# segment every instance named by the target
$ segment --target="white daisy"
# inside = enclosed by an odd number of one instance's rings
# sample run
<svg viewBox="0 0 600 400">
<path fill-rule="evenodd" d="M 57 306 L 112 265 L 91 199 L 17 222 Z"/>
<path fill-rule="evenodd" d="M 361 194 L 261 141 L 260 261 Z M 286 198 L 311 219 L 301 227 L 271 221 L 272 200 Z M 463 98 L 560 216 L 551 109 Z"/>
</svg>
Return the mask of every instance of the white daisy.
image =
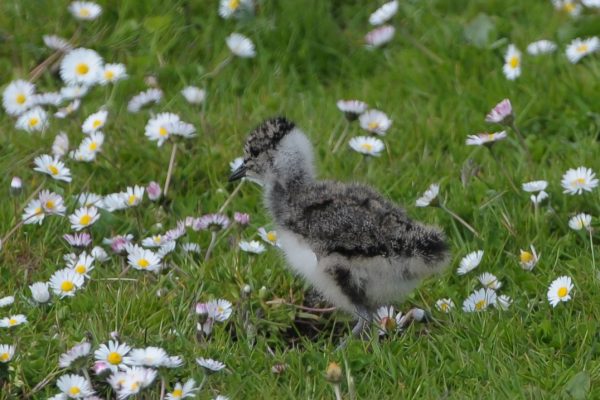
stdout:
<svg viewBox="0 0 600 400">
<path fill-rule="evenodd" d="M 501 288 L 502 284 L 495 275 L 494 275 L 490 273 L 486 272 L 477 277 L 479 281 L 484 287 L 495 290 L 497 290 Z"/>
<path fill-rule="evenodd" d="M 580 4 L 573 0 L 552 0 L 554 6 L 557 10 L 565 12 L 571 16 L 576 17 L 580 15 L 582 8 Z"/>
<path fill-rule="evenodd" d="M 158 146 L 162 146 L 163 144 L 169 137 L 173 132 L 168 131 L 173 128 L 174 124 L 180 121 L 180 117 L 176 114 L 172 113 L 160 113 L 149 120 L 145 128 L 145 135 L 152 141 L 157 141 Z"/>
<path fill-rule="evenodd" d="M 45 45 L 49 48 L 53 50 L 59 50 L 57 51 L 67 52 L 73 49 L 72 45 L 70 44 L 68 40 L 58 36 L 54 35 L 43 35 L 43 40 Z"/>
<path fill-rule="evenodd" d="M 83 207 L 76 210 L 73 214 L 69 216 L 69 220 L 71 223 L 71 228 L 76 231 L 79 231 L 90 226 L 96 222 L 100 217 L 97 207 Z"/>
<path fill-rule="evenodd" d="M 38 199 L 40 200 L 40 204 L 43 209 L 43 212 L 48 215 L 64 215 L 66 210 L 63 198 L 59 195 L 53 192 L 46 190 L 40 192 Z"/>
<path fill-rule="evenodd" d="M 506 78 L 510 80 L 514 80 L 521 75 L 521 53 L 514 44 L 510 44 L 505 55 L 505 63 L 503 67 L 503 71 Z"/>
<path fill-rule="evenodd" d="M 483 250 L 477 250 L 479 251 L 472 252 L 463 257 L 460 262 L 460 265 L 457 271 L 458 275 L 463 275 L 471 271 L 477 267 L 480 263 L 482 259 L 484 252 Z"/>
<path fill-rule="evenodd" d="M 419 207 L 426 207 L 430 205 L 437 197 L 439 193 L 439 184 L 433 182 L 421 197 L 416 200 L 416 206 Z"/>
<path fill-rule="evenodd" d="M 500 131 L 502 132 L 488 133 L 481 133 L 474 135 L 469 135 L 465 142 L 468 145 L 475 145 L 480 146 L 485 145 L 489 146 L 500 140 L 506 139 L 507 135 L 506 131 Z"/>
<path fill-rule="evenodd" d="M 220 371 L 226 367 L 227 366 L 223 363 L 214 359 L 204 358 L 201 357 L 196 359 L 196 361 L 200 366 L 204 368 L 206 372 L 210 373 L 212 372 L 216 372 Z"/>
<path fill-rule="evenodd" d="M 107 253 L 103 248 L 99 246 L 95 246 L 91 251 L 91 256 L 97 261 L 102 263 L 106 261 L 110 258 L 109 257 Z"/>
<path fill-rule="evenodd" d="M 65 55 L 61 62 L 60 69 L 60 74 L 63 81 L 69 85 L 85 85 L 90 86 L 95 84 L 99 81 L 103 67 L 103 59 L 93 50 L 82 48 L 78 48 L 71 51 Z"/>
<path fill-rule="evenodd" d="M 491 305 L 495 305 L 497 297 L 495 290 L 481 288 L 470 295 L 464 302 L 462 307 L 464 312 L 477 312 L 482 311 L 486 309 Z"/>
<path fill-rule="evenodd" d="M 571 299 L 570 293 L 574 288 L 571 277 L 566 276 L 561 276 L 555 280 L 551 283 L 548 290 L 547 295 L 548 300 L 553 307 L 557 306 L 560 301 L 565 302 Z"/>
<path fill-rule="evenodd" d="M 436 308 L 440 311 L 445 313 L 449 313 L 455 306 L 454 301 L 453 303 L 452 299 L 447 298 L 443 298 L 436 301 Z"/>
<path fill-rule="evenodd" d="M 41 225 L 45 217 L 44 209 L 43 209 L 41 199 L 32 199 L 25 208 L 22 215 L 22 221 L 26 224 L 32 224 L 37 223 Z"/>
<path fill-rule="evenodd" d="M 396 313 L 393 306 L 382 306 L 377 309 L 374 316 L 374 320 L 377 324 L 379 335 L 382 336 L 395 331 L 400 327 L 400 323 L 402 316 L 402 312 Z"/>
<path fill-rule="evenodd" d="M 35 302 L 40 304 L 47 303 L 50 299 L 50 294 L 48 288 L 48 282 L 36 282 L 29 286 L 31 292 L 32 298 Z"/>
<path fill-rule="evenodd" d="M 90 353 L 91 348 L 91 344 L 88 342 L 85 342 L 78 344 L 73 347 L 59 357 L 59 368 L 67 368 L 71 366 L 73 362 L 80 358 L 85 357 Z"/>
<path fill-rule="evenodd" d="M 42 106 L 45 105 L 55 106 L 59 106 L 64 100 L 61 94 L 57 92 L 44 92 L 46 93 L 34 94 L 33 97 L 33 104 Z"/>
<path fill-rule="evenodd" d="M 69 6 L 69 10 L 73 16 L 77 19 L 82 20 L 94 20 L 102 13 L 102 8 L 97 4 L 92 2 L 84 1 L 73 1 Z"/>
<path fill-rule="evenodd" d="M 7 297 L 0 298 L 0 307 L 5 307 L 10 305 L 14 303 L 14 296 L 5 296 Z"/>
<path fill-rule="evenodd" d="M 240 15 L 244 12 L 253 12 L 254 6 L 252 0 L 220 0 L 218 13 L 222 18 L 227 19 L 231 18 L 231 17 Z"/>
<path fill-rule="evenodd" d="M 133 187 L 127 187 L 126 191 L 123 195 L 126 202 L 129 207 L 138 206 L 143 200 L 145 189 L 143 186 L 136 185 Z"/>
<path fill-rule="evenodd" d="M 582 4 L 587 7 L 594 8 L 600 8 L 600 0 L 581 0 Z"/>
<path fill-rule="evenodd" d="M 175 250 L 176 246 L 176 242 L 174 241 L 165 241 L 159 248 L 157 252 L 156 251 L 156 256 L 161 259 L 162 259 L 167 255 L 171 253 Z"/>
<path fill-rule="evenodd" d="M 52 153 L 54 157 L 60 158 L 67 154 L 69 150 L 69 141 L 68 137 L 66 133 L 61 131 L 55 138 L 52 147 Z"/>
<path fill-rule="evenodd" d="M 129 112 L 135 113 L 139 112 L 141 108 L 151 103 L 157 103 L 161 101 L 163 97 L 163 93 L 160 89 L 152 88 L 135 95 L 128 103 L 128 107 L 127 108 Z"/>
<path fill-rule="evenodd" d="M 509 296 L 505 295 L 502 295 L 498 296 L 494 305 L 494 306 L 503 311 L 509 310 L 508 309 L 512 303 L 512 300 Z"/>
<path fill-rule="evenodd" d="M 15 346 L 12 345 L 0 344 L 0 363 L 7 363 L 13 359 L 15 352 Z"/>
<path fill-rule="evenodd" d="M 195 128 L 192 124 L 182 121 L 177 121 L 167 125 L 166 128 L 169 133 L 173 135 L 179 136 L 185 138 L 191 138 L 195 136 Z"/>
<path fill-rule="evenodd" d="M 554 42 L 547 40 L 539 40 L 529 44 L 527 47 L 527 52 L 531 55 L 535 56 L 554 52 L 557 48 L 557 46 Z"/>
<path fill-rule="evenodd" d="M 104 142 L 104 133 L 97 131 L 92 133 L 82 141 L 78 150 L 91 153 L 95 155 L 101 151 L 102 146 Z"/>
<path fill-rule="evenodd" d="M 94 356 L 96 360 L 106 362 L 108 366 L 113 372 L 117 372 L 119 368 L 125 365 L 123 361 L 132 348 L 125 343 L 120 343 L 116 341 L 111 341 L 106 344 L 101 344 L 99 348 L 94 352 Z"/>
<path fill-rule="evenodd" d="M 537 206 L 539 204 L 544 200 L 549 197 L 547 192 L 543 191 L 542 191 L 537 194 L 532 194 L 530 197 L 531 200 L 533 204 Z"/>
<path fill-rule="evenodd" d="M 19 115 L 21 114 L 34 105 L 35 85 L 24 80 L 14 80 L 5 89 L 3 93 L 3 105 L 6 111 L 10 115 Z"/>
<path fill-rule="evenodd" d="M 84 207 L 89 207 L 96 206 L 101 203 L 103 197 L 99 195 L 94 193 L 86 192 L 84 192 L 77 195 L 76 199 L 79 206 Z"/>
<path fill-rule="evenodd" d="M 76 291 L 82 287 L 84 283 L 84 276 L 77 274 L 74 270 L 67 268 L 56 271 L 50 278 L 49 284 L 54 293 L 62 298 L 74 296 Z"/>
<path fill-rule="evenodd" d="M 591 169 L 582 166 L 575 169 L 570 169 L 562 176 L 561 184 L 564 189 L 563 193 L 567 193 L 571 195 L 579 195 L 586 191 L 591 192 L 594 188 L 598 186 L 599 181 L 595 178 L 595 174 Z"/>
<path fill-rule="evenodd" d="M 0 319 L 0 328 L 11 328 L 28 322 L 26 316 L 22 314 L 18 314 L 16 315 L 11 315 L 11 316 Z"/>
<path fill-rule="evenodd" d="M 117 374 L 113 374 L 109 379 L 109 383 L 118 385 L 115 387 L 113 386 L 117 392 L 117 398 L 121 400 L 137 394 L 142 390 L 151 385 L 157 375 L 157 371 L 149 368 L 136 366 L 125 369 L 124 371 Z"/>
<path fill-rule="evenodd" d="M 71 173 L 69 169 L 65 166 L 63 162 L 58 159 L 58 157 L 53 157 L 49 155 L 42 155 L 35 158 L 34 161 L 35 166 L 34 170 L 40 172 L 50 175 L 53 179 L 57 180 L 61 180 L 67 182 L 71 182 Z"/>
<path fill-rule="evenodd" d="M 161 268 L 161 260 L 153 251 L 145 249 L 136 245 L 129 247 L 127 257 L 129 265 L 130 265 L 135 269 L 146 271 L 155 271 Z"/>
<path fill-rule="evenodd" d="M 126 72 L 126 68 L 124 64 L 118 63 L 114 64 L 105 64 L 103 69 L 100 75 L 100 81 L 99 81 L 101 85 L 106 85 L 110 83 L 114 83 L 121 80 L 126 79 L 128 76 Z"/>
<path fill-rule="evenodd" d="M 176 384 L 172 392 L 167 393 L 166 400 L 175 400 L 182 399 L 190 397 L 196 397 L 196 392 L 200 389 L 195 386 L 195 382 L 194 379 L 188 379 L 185 384 L 177 383 Z"/>
<path fill-rule="evenodd" d="M 359 121 L 361 128 L 371 133 L 374 133 L 382 136 L 386 134 L 387 130 L 392 126 L 392 122 L 384 112 L 374 109 L 372 109 L 360 115 Z"/>
<path fill-rule="evenodd" d="M 584 57 L 597 51 L 600 49 L 600 39 L 597 37 L 590 37 L 592 38 L 583 39 L 577 38 L 572 41 L 566 48 L 566 55 L 570 62 L 574 64 L 580 61 Z"/>
<path fill-rule="evenodd" d="M 514 116 L 511 103 L 509 99 L 503 99 L 500 103 L 496 104 L 492 110 L 487 114 L 485 118 L 485 122 L 495 123 L 503 125 L 509 125 L 513 122 Z"/>
<path fill-rule="evenodd" d="M 109 194 L 103 197 L 102 202 L 97 205 L 100 208 L 102 208 L 110 212 L 113 212 L 118 210 L 122 210 L 128 208 L 128 204 L 127 199 L 123 192 L 119 193 L 115 193 Z"/>
<path fill-rule="evenodd" d="M 366 34 L 365 38 L 364 38 L 367 48 L 375 48 L 380 47 L 386 44 L 391 41 L 395 33 L 395 27 L 388 25 L 384 25 L 373 30 Z"/>
<path fill-rule="evenodd" d="M 17 120 L 15 126 L 18 129 L 24 130 L 28 132 L 40 131 L 44 130 L 47 126 L 48 122 L 48 117 L 46 111 L 39 107 L 35 107 L 22 114 Z"/>
<path fill-rule="evenodd" d="M 368 156 L 374 156 L 378 157 L 385 147 L 384 143 L 380 139 L 373 137 L 361 136 L 352 138 L 349 142 L 349 146 L 355 151 Z"/>
<path fill-rule="evenodd" d="M 205 99 L 206 95 L 206 91 L 197 87 L 193 86 L 188 86 L 182 89 L 181 93 L 190 104 L 201 104 Z"/>
<path fill-rule="evenodd" d="M 199 254 L 201 251 L 201 250 L 200 246 L 196 243 L 182 243 L 181 248 L 182 246 L 183 251 L 187 253 L 195 253 Z"/>
<path fill-rule="evenodd" d="M 150 237 L 144 238 L 142 241 L 142 246 L 147 247 L 159 247 L 164 244 L 165 244 L 166 241 L 163 235 L 157 234 L 159 235 L 154 235 Z"/>
<path fill-rule="evenodd" d="M 124 357 L 123 362 L 128 365 L 134 366 L 160 367 L 168 360 L 168 355 L 163 348 L 150 346 L 145 348 L 139 349 L 141 348 L 132 349 L 126 357 Z"/>
<path fill-rule="evenodd" d="M 263 227 L 258 228 L 258 233 L 261 239 L 266 242 L 274 246 L 280 246 L 277 235 L 276 231 L 272 230 L 268 231 Z"/>
<path fill-rule="evenodd" d="M 523 183 L 522 185 L 522 189 L 527 192 L 534 192 L 532 193 L 543 191 L 547 188 L 548 184 L 548 182 L 544 180 L 536 180 L 538 181 L 534 181 Z"/>
<path fill-rule="evenodd" d="M 584 213 L 580 213 L 570 218 L 570 219 L 568 223 L 569 227 L 574 230 L 578 231 L 583 229 L 590 230 L 591 228 L 591 222 L 592 218 L 591 215 L 589 215 Z"/>
<path fill-rule="evenodd" d="M 162 365 L 163 367 L 172 369 L 181 367 L 184 363 L 184 362 L 181 356 L 169 356 Z"/>
<path fill-rule="evenodd" d="M 86 278 L 89 278 L 89 272 L 93 270 L 94 266 L 92 265 L 94 261 L 94 257 L 84 252 L 78 256 L 77 260 L 68 263 L 68 267 L 78 274 Z"/>
<path fill-rule="evenodd" d="M 542 254 L 538 255 L 533 245 L 530 245 L 530 251 L 520 249 L 519 262 L 521 266 L 524 270 L 531 271 L 535 267 L 538 262 L 541 255 Z"/>
<path fill-rule="evenodd" d="M 240 241 L 239 246 L 241 250 L 247 252 L 257 254 L 263 253 L 266 249 L 264 245 L 257 241 Z"/>
<path fill-rule="evenodd" d="M 86 84 L 78 85 L 72 84 L 61 88 L 60 95 L 65 99 L 80 99 L 87 94 L 89 90 L 89 86 L 85 85 Z M 76 111 L 79 107 L 78 101 L 71 112 Z"/>
<path fill-rule="evenodd" d="M 105 125 L 108 114 L 108 110 L 101 110 L 95 113 L 94 113 L 87 117 L 82 126 L 83 133 L 90 134 L 97 131 L 101 130 Z"/>
<path fill-rule="evenodd" d="M 67 374 L 69 375 L 64 375 L 58 378 L 57 382 L 57 386 L 68 398 L 72 398 L 76 399 L 83 398 L 90 396 L 94 394 L 94 392 L 88 380 L 81 376 L 73 374 Z"/>
<path fill-rule="evenodd" d="M 380 25 L 386 22 L 390 19 L 397 13 L 398 9 L 398 0 L 394 0 L 384 4 L 369 16 L 369 23 L 372 25 Z"/>
<path fill-rule="evenodd" d="M 368 106 L 366 103 L 358 100 L 337 100 L 337 106 L 340 111 L 342 111 L 348 120 L 353 121 L 357 119 L 359 115 L 363 113 L 367 110 Z"/>
<path fill-rule="evenodd" d="M 65 107 L 58 110 L 54 115 L 56 118 L 63 119 L 78 109 L 81 103 L 79 99 L 76 99 L 70 103 Z"/>
<path fill-rule="evenodd" d="M 226 43 L 232 53 L 237 56 L 243 58 L 252 58 L 256 56 L 255 48 L 253 43 L 250 39 L 243 35 L 238 33 L 231 33 L 226 39 Z"/>
<path fill-rule="evenodd" d="M 214 320 L 219 322 L 223 322 L 227 320 L 231 316 L 232 312 L 232 303 L 224 299 L 218 299 L 216 300 L 211 300 L 208 302 L 206 304 L 208 311 L 208 316 Z"/>
</svg>

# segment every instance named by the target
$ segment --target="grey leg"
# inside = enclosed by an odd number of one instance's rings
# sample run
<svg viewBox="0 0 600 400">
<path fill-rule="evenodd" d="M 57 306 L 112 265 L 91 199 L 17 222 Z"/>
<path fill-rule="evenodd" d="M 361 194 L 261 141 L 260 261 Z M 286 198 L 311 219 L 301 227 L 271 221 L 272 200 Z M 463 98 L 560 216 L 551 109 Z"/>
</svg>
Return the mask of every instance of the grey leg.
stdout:
<svg viewBox="0 0 600 400">
<path fill-rule="evenodd" d="M 346 337 L 335 350 L 339 351 L 347 346 L 348 342 L 351 338 L 357 338 L 363 340 L 369 340 L 371 336 L 371 332 L 372 313 L 366 309 L 362 308 L 361 309 L 357 309 L 356 314 L 358 318 L 356 325 L 353 327 L 351 336 Z"/>
</svg>

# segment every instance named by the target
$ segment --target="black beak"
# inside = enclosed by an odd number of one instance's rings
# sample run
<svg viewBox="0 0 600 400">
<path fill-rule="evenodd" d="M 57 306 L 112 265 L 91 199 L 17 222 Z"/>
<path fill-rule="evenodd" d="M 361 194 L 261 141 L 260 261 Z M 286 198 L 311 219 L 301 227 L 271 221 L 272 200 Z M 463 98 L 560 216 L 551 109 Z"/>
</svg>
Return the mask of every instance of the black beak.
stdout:
<svg viewBox="0 0 600 400">
<path fill-rule="evenodd" d="M 245 164 L 242 164 L 238 169 L 233 172 L 229 178 L 229 182 L 231 182 L 242 178 L 245 177 L 247 168 Z"/>
</svg>

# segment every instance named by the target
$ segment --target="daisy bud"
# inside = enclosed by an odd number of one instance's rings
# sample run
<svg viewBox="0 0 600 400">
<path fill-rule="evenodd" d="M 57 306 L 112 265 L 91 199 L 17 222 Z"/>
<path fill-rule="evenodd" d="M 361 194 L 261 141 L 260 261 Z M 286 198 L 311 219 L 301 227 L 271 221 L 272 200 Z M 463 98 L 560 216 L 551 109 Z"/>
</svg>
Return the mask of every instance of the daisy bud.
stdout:
<svg viewBox="0 0 600 400">
<path fill-rule="evenodd" d="M 11 181 L 10 192 L 11 196 L 19 196 L 22 192 L 22 186 L 23 186 L 21 178 L 14 176 Z"/>
<path fill-rule="evenodd" d="M 248 225 L 250 221 L 250 215 L 246 213 L 235 212 L 234 215 L 234 220 L 240 225 L 245 226 L 243 225 Z"/>
<path fill-rule="evenodd" d="M 108 363 L 107 363 L 103 361 L 96 361 L 92 367 L 92 372 L 93 370 L 94 374 L 98 376 L 103 375 L 111 370 Z"/>
<path fill-rule="evenodd" d="M 278 375 L 283 373 L 286 370 L 287 366 L 286 364 L 281 363 L 277 363 L 273 365 L 271 369 L 271 372 Z"/>
<path fill-rule="evenodd" d="M 485 119 L 486 122 L 495 123 L 508 126 L 512 124 L 514 117 L 512 106 L 509 99 L 504 99 L 493 108 L 487 115 Z"/>
<path fill-rule="evenodd" d="M 110 332 L 110 335 L 111 339 L 116 340 L 114 341 L 119 341 L 120 337 L 120 335 L 118 331 L 114 331 Z"/>
<path fill-rule="evenodd" d="M 151 201 L 155 201 L 159 199 L 161 197 L 161 193 L 162 193 L 160 185 L 156 182 L 152 181 L 148 185 L 146 189 L 148 194 L 148 196 Z"/>
<path fill-rule="evenodd" d="M 250 285 L 246 284 L 243 288 L 242 290 L 245 295 L 249 295 L 251 293 L 252 289 Z"/>
<path fill-rule="evenodd" d="M 48 288 L 48 284 L 44 282 L 37 282 L 29 286 L 31 291 L 33 300 L 38 303 L 42 304 L 48 302 L 50 298 L 50 294 Z"/>
<path fill-rule="evenodd" d="M 260 288 L 258 295 L 261 300 L 266 298 L 267 294 L 267 288 L 264 286 Z"/>
<path fill-rule="evenodd" d="M 206 303 L 197 303 L 196 306 L 196 310 L 195 308 L 196 313 L 199 317 L 200 322 L 204 322 L 208 316 L 209 312 L 208 307 Z"/>
<path fill-rule="evenodd" d="M 334 384 L 337 384 L 341 382 L 342 376 L 342 372 L 341 368 L 338 363 L 332 362 L 328 365 L 328 366 L 325 373 L 325 379 Z"/>
</svg>

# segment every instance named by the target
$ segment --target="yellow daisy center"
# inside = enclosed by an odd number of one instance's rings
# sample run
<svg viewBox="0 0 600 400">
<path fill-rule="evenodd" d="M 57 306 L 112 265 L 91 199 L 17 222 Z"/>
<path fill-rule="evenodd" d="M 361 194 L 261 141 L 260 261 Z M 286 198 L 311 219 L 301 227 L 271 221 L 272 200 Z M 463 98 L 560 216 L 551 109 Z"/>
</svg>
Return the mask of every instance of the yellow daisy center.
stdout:
<svg viewBox="0 0 600 400">
<path fill-rule="evenodd" d="M 37 214 L 35 215 L 43 213 L 43 209 L 41 207 L 37 207 L 34 211 L 34 214 Z"/>
<path fill-rule="evenodd" d="M 4 353 L 0 354 L 0 361 L 7 361 L 10 357 L 9 353 Z"/>
<path fill-rule="evenodd" d="M 369 143 L 363 143 L 359 146 L 363 149 L 369 152 L 371 152 L 373 149 L 373 145 Z"/>
<path fill-rule="evenodd" d="M 28 124 L 31 127 L 37 126 L 39 122 L 39 119 L 35 117 L 33 117 L 29 119 Z"/>
<path fill-rule="evenodd" d="M 149 261 L 144 258 L 143 258 L 138 261 L 138 266 L 142 268 L 143 269 L 147 268 L 150 264 Z"/>
<path fill-rule="evenodd" d="M 73 282 L 67 280 L 62 282 L 60 287 L 63 292 L 69 292 L 73 290 L 75 286 Z"/>
<path fill-rule="evenodd" d="M 520 256 L 520 261 L 523 263 L 528 263 L 532 261 L 534 257 L 533 258 L 533 254 L 527 251 L 521 251 Z"/>
<path fill-rule="evenodd" d="M 218 313 L 222 313 L 224 312 L 224 308 L 220 306 L 217 307 L 217 311 Z"/>
<path fill-rule="evenodd" d="M 51 173 L 53 175 L 57 175 L 59 172 L 58 168 L 54 165 L 50 165 L 49 164 L 48 169 Z"/>
<path fill-rule="evenodd" d="M 92 217 L 88 214 L 83 214 L 85 215 L 81 216 L 79 221 L 80 225 L 89 225 L 92 219 Z"/>
<path fill-rule="evenodd" d="M 486 301 L 485 300 L 481 300 L 475 303 L 475 309 L 478 311 L 480 311 L 484 309 L 486 305 Z"/>
<path fill-rule="evenodd" d="M 88 271 L 87 270 L 86 266 L 82 264 L 76 266 L 75 271 L 76 272 L 79 274 L 83 274 Z"/>
<path fill-rule="evenodd" d="M 79 13 L 81 17 L 89 17 L 90 15 L 90 11 L 89 9 L 84 7 L 80 9 Z"/>
<path fill-rule="evenodd" d="M 96 150 L 98 146 L 96 142 L 91 142 L 89 146 L 89 148 L 91 151 L 95 151 Z"/>
<path fill-rule="evenodd" d="M 164 137 L 168 135 L 168 132 L 166 128 L 162 127 L 160 127 L 159 130 L 159 135 Z"/>
<path fill-rule="evenodd" d="M 88 73 L 89 71 L 89 67 L 87 64 L 83 63 L 79 63 L 76 67 L 76 73 L 79 75 L 84 75 Z"/>
<path fill-rule="evenodd" d="M 139 389 L 139 383 L 137 382 L 135 382 L 131 384 L 130 389 L 131 391 L 135 391 Z"/>
<path fill-rule="evenodd" d="M 572 183 L 575 185 L 581 185 L 585 184 L 585 179 L 580 177 L 581 178 L 578 178 L 574 179 Z"/>
<path fill-rule="evenodd" d="M 447 311 L 449 307 L 447 303 L 443 303 L 440 305 L 440 309 L 445 312 Z"/>
<path fill-rule="evenodd" d="M 162 239 L 161 236 L 162 235 L 156 235 L 158 236 L 154 236 L 153 239 L 154 243 L 159 244 L 160 244 Z"/>
<path fill-rule="evenodd" d="M 228 4 L 229 8 L 234 11 L 238 8 L 240 4 L 240 0 L 230 0 Z"/>
<path fill-rule="evenodd" d="M 374 130 L 378 128 L 379 127 L 379 123 L 374 121 L 375 122 L 371 122 L 368 124 L 368 128 L 371 130 Z"/>
<path fill-rule="evenodd" d="M 13 326 L 17 324 L 17 320 L 14 318 L 10 318 L 9 321 L 8 320 L 10 326 Z"/>
<path fill-rule="evenodd" d="M 519 57 L 515 56 L 514 56 L 510 58 L 509 63 L 510 67 L 514 69 L 518 67 L 520 62 Z"/>
<path fill-rule="evenodd" d="M 120 364 L 122 360 L 122 356 L 117 352 L 110 352 L 107 357 L 107 361 L 111 364 L 116 365 Z"/>
<path fill-rule="evenodd" d="M 102 125 L 102 121 L 98 119 L 97 119 L 93 121 L 93 128 L 97 128 Z"/>
<path fill-rule="evenodd" d="M 104 72 L 104 75 L 105 79 L 110 80 L 112 80 L 114 78 L 115 74 L 113 71 L 109 70 L 108 70 Z"/>
<path fill-rule="evenodd" d="M 587 44 L 582 44 L 578 46 L 577 45 L 576 51 L 579 53 L 584 53 L 588 51 L 588 49 L 589 49 Z"/>
<path fill-rule="evenodd" d="M 69 389 L 69 394 L 73 396 L 78 395 L 81 391 L 79 387 L 75 386 L 74 386 Z"/>
<path fill-rule="evenodd" d="M 395 320 L 393 318 L 385 317 L 382 320 L 382 326 L 388 331 L 392 330 L 395 328 L 396 324 Z"/>
<path fill-rule="evenodd" d="M 564 10 L 569 13 L 573 12 L 575 9 L 575 5 L 573 3 L 569 2 L 567 3 L 565 3 L 563 7 Z"/>
<path fill-rule="evenodd" d="M 132 195 L 129 196 L 128 201 L 129 204 L 132 205 L 136 202 L 137 198 L 136 196 L 132 194 Z"/>
<path fill-rule="evenodd" d="M 45 203 L 45 207 L 49 209 L 53 209 L 55 208 L 55 204 L 54 201 L 50 200 L 49 200 Z"/>
<path fill-rule="evenodd" d="M 275 242 L 277 239 L 276 233 L 273 231 L 269 231 L 266 236 L 269 242 Z"/>
<path fill-rule="evenodd" d="M 24 104 L 26 100 L 26 96 L 23 94 L 18 94 L 16 98 L 16 102 L 19 104 Z"/>
<path fill-rule="evenodd" d="M 568 293 L 568 291 L 566 287 L 560 287 L 558 290 L 557 295 L 561 298 L 565 297 Z"/>
<path fill-rule="evenodd" d="M 183 393 L 182 389 L 176 389 L 171 393 L 172 397 L 178 398 L 181 398 L 183 394 Z"/>
</svg>

